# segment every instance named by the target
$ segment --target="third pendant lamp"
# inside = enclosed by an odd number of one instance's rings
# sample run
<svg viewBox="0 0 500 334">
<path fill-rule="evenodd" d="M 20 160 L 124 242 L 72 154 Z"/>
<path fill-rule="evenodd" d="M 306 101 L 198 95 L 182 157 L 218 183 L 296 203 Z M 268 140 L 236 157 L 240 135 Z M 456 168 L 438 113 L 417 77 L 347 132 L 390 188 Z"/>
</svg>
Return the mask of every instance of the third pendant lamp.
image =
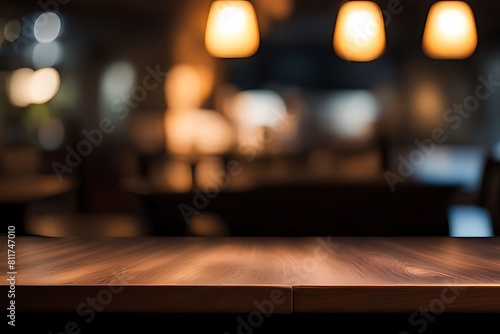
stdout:
<svg viewBox="0 0 500 334">
<path fill-rule="evenodd" d="M 439 59 L 462 59 L 467 58 L 473 54 L 477 46 L 478 41 L 476 25 L 474 15 L 470 6 L 466 3 L 462 1 L 439 1 L 432 6 L 429 12 L 423 38 L 423 50 L 426 55 L 432 58 Z"/>
<path fill-rule="evenodd" d="M 206 30 L 205 39 L 205 43 L 207 50 L 212 56 L 220 58 L 243 58 L 252 56 L 257 52 L 260 42 L 260 36 L 257 18 L 254 8 L 250 2 L 245 0 L 217 0 L 212 3 L 209 15 Z"/>
</svg>

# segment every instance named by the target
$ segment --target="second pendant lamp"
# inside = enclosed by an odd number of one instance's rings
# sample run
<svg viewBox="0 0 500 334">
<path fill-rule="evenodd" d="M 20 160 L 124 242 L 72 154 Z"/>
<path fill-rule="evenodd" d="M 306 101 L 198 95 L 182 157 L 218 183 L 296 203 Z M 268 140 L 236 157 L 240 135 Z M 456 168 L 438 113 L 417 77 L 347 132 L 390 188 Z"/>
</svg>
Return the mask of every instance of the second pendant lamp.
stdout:
<svg viewBox="0 0 500 334">
<path fill-rule="evenodd" d="M 240 58 L 249 57 L 255 54 L 259 48 L 260 40 L 260 36 L 257 18 L 254 8 L 250 2 L 242 0 L 217 0 L 212 3 L 209 15 L 206 29 L 205 42 L 207 50 L 212 56 L 220 58 Z"/>
<path fill-rule="evenodd" d="M 381 56 L 385 52 L 386 42 L 385 27 L 381 9 L 377 4 L 371 1 L 350 1 L 343 4 L 339 11 L 335 28 L 333 42 L 333 46 L 336 53 L 339 57 L 347 61 L 366 62 L 374 60 Z"/>
</svg>

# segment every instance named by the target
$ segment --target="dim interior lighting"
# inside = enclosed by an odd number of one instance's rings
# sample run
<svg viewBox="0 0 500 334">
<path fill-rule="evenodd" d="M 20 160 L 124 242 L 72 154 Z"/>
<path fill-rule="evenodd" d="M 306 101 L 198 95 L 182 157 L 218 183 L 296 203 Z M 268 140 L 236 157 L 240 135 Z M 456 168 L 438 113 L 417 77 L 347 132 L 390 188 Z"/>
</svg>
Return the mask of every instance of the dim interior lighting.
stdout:
<svg viewBox="0 0 500 334">
<path fill-rule="evenodd" d="M 228 116 L 232 119 L 238 128 L 238 140 L 242 142 L 253 136 L 257 136 L 263 128 L 267 128 L 272 129 L 280 127 L 285 121 L 287 109 L 284 100 L 278 93 L 268 90 L 252 90 L 237 93 L 231 98 L 227 112 Z"/>
<path fill-rule="evenodd" d="M 64 140 L 65 135 L 65 131 L 63 123 L 59 119 L 53 118 L 49 118 L 40 124 L 38 131 L 38 139 L 41 147 L 47 150 L 55 150 L 59 148 L 62 144 Z"/>
<path fill-rule="evenodd" d="M 448 211 L 450 237 L 465 238 L 492 237 L 494 236 L 493 226 L 490 215 L 487 209 L 481 207 L 469 206 L 464 205 L 462 206 L 452 206 Z"/>
<path fill-rule="evenodd" d="M 2 44 L 3 43 L 5 38 L 4 37 L 4 28 L 5 24 L 1 19 L 0 22 L 0 48 Z"/>
<path fill-rule="evenodd" d="M 420 166 L 416 166 L 413 175 L 414 179 L 424 184 L 460 186 L 462 191 L 467 191 L 471 193 L 477 191 L 480 186 L 482 178 L 485 158 L 486 156 L 485 151 L 479 147 L 456 147 L 439 145 L 435 147 L 432 154 L 428 155 L 425 160 Z"/>
<path fill-rule="evenodd" d="M 59 88 L 60 84 L 60 77 L 58 72 L 53 68 L 44 68 L 34 72 L 31 79 L 30 88 L 30 95 L 31 103 L 36 104 L 42 104 L 47 102 L 53 98 L 56 94 Z"/>
<path fill-rule="evenodd" d="M 77 79 L 75 74 L 66 73 L 64 80 L 61 80 L 60 88 L 58 92 L 52 101 L 53 103 L 61 108 L 66 108 L 74 111 L 69 114 L 76 114 L 77 112 L 75 111 L 76 107 L 79 103 L 82 91 L 81 86 L 81 82 Z"/>
<path fill-rule="evenodd" d="M 19 21 L 15 20 L 10 20 L 12 21 L 7 22 L 5 26 L 4 27 L 4 32 L 5 40 L 9 41 L 10 42 L 14 42 L 20 36 L 21 30 L 21 25 Z"/>
<path fill-rule="evenodd" d="M 350 1 L 343 4 L 340 9 L 338 15 L 334 33 L 333 45 L 336 53 L 339 57 L 347 61 L 366 62 L 374 60 L 381 56 L 385 50 L 386 43 L 385 28 L 381 9 L 376 3 L 369 1 Z"/>
<path fill-rule="evenodd" d="M 178 193 L 187 192 L 191 190 L 193 186 L 192 181 L 192 170 L 189 162 L 178 160 L 174 160 L 154 166 L 150 174 L 150 178 L 154 185 L 165 190 Z"/>
<path fill-rule="evenodd" d="M 376 97 L 372 92 L 361 90 L 351 90 L 347 91 L 339 91 L 331 94 L 324 103 L 321 112 L 320 120 L 321 124 L 329 133 L 339 137 L 350 139 L 363 137 L 369 135 L 372 126 L 380 116 L 380 107 Z"/>
<path fill-rule="evenodd" d="M 42 157 L 36 147 L 29 145 L 29 146 L 10 148 L 12 149 L 5 149 L 0 156 L 0 165 L 3 171 L 6 175 L 19 176 L 35 175 L 39 171 L 42 164 Z M 33 187 L 27 183 L 28 189 Z"/>
<path fill-rule="evenodd" d="M 463 59 L 472 55 L 476 49 L 478 41 L 477 33 L 474 15 L 470 6 L 466 3 L 462 1 L 439 1 L 432 6 L 429 12 L 423 38 L 423 49 L 426 55 L 432 58 L 439 59 Z"/>
<path fill-rule="evenodd" d="M 167 164 L 166 174 L 167 182 L 167 186 L 172 190 L 180 192 L 186 192 L 192 189 L 192 174 L 191 167 L 188 163 L 180 161 L 172 161 Z"/>
<path fill-rule="evenodd" d="M 276 0 L 272 1 L 264 0 L 255 0 L 256 7 L 267 14 L 270 18 L 275 19 L 281 20 L 285 19 L 291 15 L 293 11 L 295 3 L 294 4 L 295 0 Z"/>
<path fill-rule="evenodd" d="M 193 215 L 190 221 L 189 230 L 192 235 L 199 236 L 208 236 L 212 237 L 217 236 L 226 236 L 230 234 L 227 225 L 220 216 L 212 213 L 206 213 L 204 212 L 197 215 Z"/>
<path fill-rule="evenodd" d="M 57 38 L 60 33 L 61 29 L 61 21 L 59 16 L 55 13 L 47 12 L 40 15 L 36 20 L 34 26 L 34 35 L 37 41 L 41 43 L 49 43 L 53 41 Z"/>
<path fill-rule="evenodd" d="M 495 160 L 500 161 L 500 142 L 497 142 L 495 146 L 493 152 L 493 156 Z"/>
<path fill-rule="evenodd" d="M 187 64 L 178 64 L 171 68 L 168 73 L 165 83 L 165 96 L 169 109 L 180 110 L 196 109 L 201 107 L 202 103 L 211 93 L 213 86 L 213 77 L 208 69 L 200 66 L 198 67 Z"/>
<path fill-rule="evenodd" d="M 25 118 L 25 122 L 26 128 L 30 134 L 30 138 L 35 138 L 41 124 L 51 118 L 52 113 L 50 108 L 46 105 L 36 105 L 32 104 L 27 108 L 27 112 Z"/>
<path fill-rule="evenodd" d="M 33 70 L 28 68 L 22 68 L 13 72 L 10 78 L 9 89 L 9 98 L 12 104 L 19 107 L 24 107 L 28 106 L 31 102 L 29 90 L 30 82 L 33 74 Z"/>
<path fill-rule="evenodd" d="M 223 115 L 217 112 L 209 110 L 191 110 L 193 111 L 165 113 L 165 131 L 168 150 L 172 153 L 179 155 L 213 155 L 225 153 L 231 149 L 234 143 L 234 134 L 230 124 Z"/>
<path fill-rule="evenodd" d="M 243 125 L 274 128 L 280 126 L 286 114 L 286 104 L 280 95 L 273 91 L 261 90 L 254 90 L 252 91 L 245 91 L 237 93 L 233 98 L 229 112 L 232 118 L 238 123 Z"/>
<path fill-rule="evenodd" d="M 195 173 L 195 183 L 198 188 L 205 188 L 209 187 L 214 184 L 215 177 L 222 175 L 226 175 L 225 172 L 224 163 L 222 159 L 217 157 L 207 157 L 202 159 L 196 164 Z"/>
<path fill-rule="evenodd" d="M 412 123 L 421 130 L 426 131 L 433 130 L 440 125 L 443 117 L 442 114 L 446 107 L 446 98 L 442 86 L 431 78 L 426 79 L 416 80 L 416 81 L 410 93 L 410 106 L 412 113 Z"/>
<path fill-rule="evenodd" d="M 32 59 L 34 67 L 39 68 L 50 67 L 58 64 L 62 57 L 62 52 L 60 44 L 57 42 L 50 43 L 38 43 L 33 49 Z"/>
<path fill-rule="evenodd" d="M 20 107 L 25 107 L 31 104 L 43 104 L 51 100 L 58 92 L 60 84 L 60 77 L 58 72 L 53 68 L 46 68 L 35 71 L 28 68 L 22 68 L 15 71 L 14 72 L 11 77 L 9 87 L 9 98 L 13 105 Z"/>
<path fill-rule="evenodd" d="M 221 0 L 217 0 L 212 3 L 209 15 L 206 29 L 205 42 L 207 50 L 212 56 L 220 58 L 240 58 L 249 57 L 255 54 L 259 48 L 260 40 L 260 35 L 257 18 L 254 8 L 250 2 L 242 0 L 231 1 Z"/>
<path fill-rule="evenodd" d="M 130 115 L 131 118 L 129 132 L 130 130 L 130 139 L 137 150 L 142 153 L 154 154 L 154 153 L 162 151 L 164 148 L 164 138 L 163 115 L 162 113 L 151 111 L 146 111 L 144 110 Z"/>
<path fill-rule="evenodd" d="M 106 106 L 116 103 L 115 99 L 123 99 L 123 96 L 129 94 L 133 87 L 136 79 L 136 74 L 133 65 L 128 62 L 123 61 L 119 61 L 111 64 L 107 67 L 101 79 L 100 90 Z"/>
</svg>

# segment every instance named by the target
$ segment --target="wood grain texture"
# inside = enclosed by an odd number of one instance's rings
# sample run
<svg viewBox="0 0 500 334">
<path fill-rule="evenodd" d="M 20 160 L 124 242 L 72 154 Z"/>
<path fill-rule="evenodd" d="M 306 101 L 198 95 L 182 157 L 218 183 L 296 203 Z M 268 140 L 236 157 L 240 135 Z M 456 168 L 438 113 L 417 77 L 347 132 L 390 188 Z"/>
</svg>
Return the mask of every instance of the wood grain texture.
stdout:
<svg viewBox="0 0 500 334">
<path fill-rule="evenodd" d="M 327 261 L 323 261 L 315 274 L 309 276 L 294 286 L 294 312 L 415 312 L 421 308 L 442 309 L 451 312 L 500 312 L 500 239 L 462 239 L 431 237 L 423 238 L 341 238 L 341 245 Z"/>
<path fill-rule="evenodd" d="M 278 303 L 274 304 L 274 312 L 284 314 L 292 312 L 292 286 L 280 284 L 285 280 L 279 260 L 286 255 L 281 253 L 286 250 L 278 245 L 255 240 L 241 245 L 237 239 L 220 240 L 199 238 L 127 238 L 91 239 L 86 238 L 46 239 L 27 237 L 16 240 L 19 294 L 15 297 L 21 311 L 75 311 L 78 305 L 90 298 L 95 298 L 101 293 L 104 300 L 109 293 L 101 290 L 116 287 L 125 287 L 120 293 L 112 294 L 114 300 L 103 309 L 110 312 L 243 312 L 251 312 L 257 309 L 254 303 L 270 300 L 275 290 L 280 291 Z M 7 270 L 5 261 L 0 266 L 3 273 Z M 270 251 L 276 256 L 268 256 Z"/>
<path fill-rule="evenodd" d="M 267 301 L 275 290 L 281 291 L 286 301 L 275 305 L 275 313 L 306 312 L 412 312 L 429 305 L 436 299 L 443 301 L 447 311 L 462 312 L 500 312 L 500 238 L 480 239 L 458 239 L 441 237 L 387 238 L 380 237 L 298 238 L 118 238 L 100 239 L 80 238 L 48 239 L 29 237 L 19 237 L 16 242 L 18 281 L 18 303 L 20 310 L 39 311 L 73 311 L 88 297 L 109 294 L 103 290 L 115 288 L 121 290 L 103 310 L 121 312 L 251 312 L 256 310 L 255 302 Z M 1 261 L 0 270 L 6 272 L 6 261 Z M 6 253 L 4 237 L 0 246 L 2 253 Z M 3 279 L 0 290 L 8 288 Z"/>
</svg>

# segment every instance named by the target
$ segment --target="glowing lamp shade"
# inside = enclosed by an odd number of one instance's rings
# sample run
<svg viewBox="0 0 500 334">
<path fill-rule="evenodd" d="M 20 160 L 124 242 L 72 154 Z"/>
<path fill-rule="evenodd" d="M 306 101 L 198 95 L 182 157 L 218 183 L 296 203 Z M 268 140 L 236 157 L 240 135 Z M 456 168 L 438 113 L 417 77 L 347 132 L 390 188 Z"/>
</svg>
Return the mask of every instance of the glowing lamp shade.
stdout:
<svg viewBox="0 0 500 334">
<path fill-rule="evenodd" d="M 431 8 L 429 12 L 423 38 L 423 49 L 425 54 L 429 57 L 437 59 L 463 59 L 472 55 L 477 47 L 478 39 L 474 15 L 471 8 L 467 3 L 460 1 L 441 1 L 434 4 Z"/>
<path fill-rule="evenodd" d="M 231 1 L 219 0 L 213 2 L 210 11 L 207 24 L 205 39 L 206 48 L 212 56 L 220 58 L 243 58 L 252 56 L 257 52 L 260 42 L 260 36 L 256 14 L 254 9 L 251 3 L 247 1 Z"/>
<path fill-rule="evenodd" d="M 334 33 L 333 44 L 336 54 L 341 58 L 348 61 L 363 62 L 371 61 L 376 59 L 384 53 L 386 44 L 385 29 L 381 8 L 375 3 L 370 1 L 350 1 L 343 4 L 339 11 Z"/>
</svg>

